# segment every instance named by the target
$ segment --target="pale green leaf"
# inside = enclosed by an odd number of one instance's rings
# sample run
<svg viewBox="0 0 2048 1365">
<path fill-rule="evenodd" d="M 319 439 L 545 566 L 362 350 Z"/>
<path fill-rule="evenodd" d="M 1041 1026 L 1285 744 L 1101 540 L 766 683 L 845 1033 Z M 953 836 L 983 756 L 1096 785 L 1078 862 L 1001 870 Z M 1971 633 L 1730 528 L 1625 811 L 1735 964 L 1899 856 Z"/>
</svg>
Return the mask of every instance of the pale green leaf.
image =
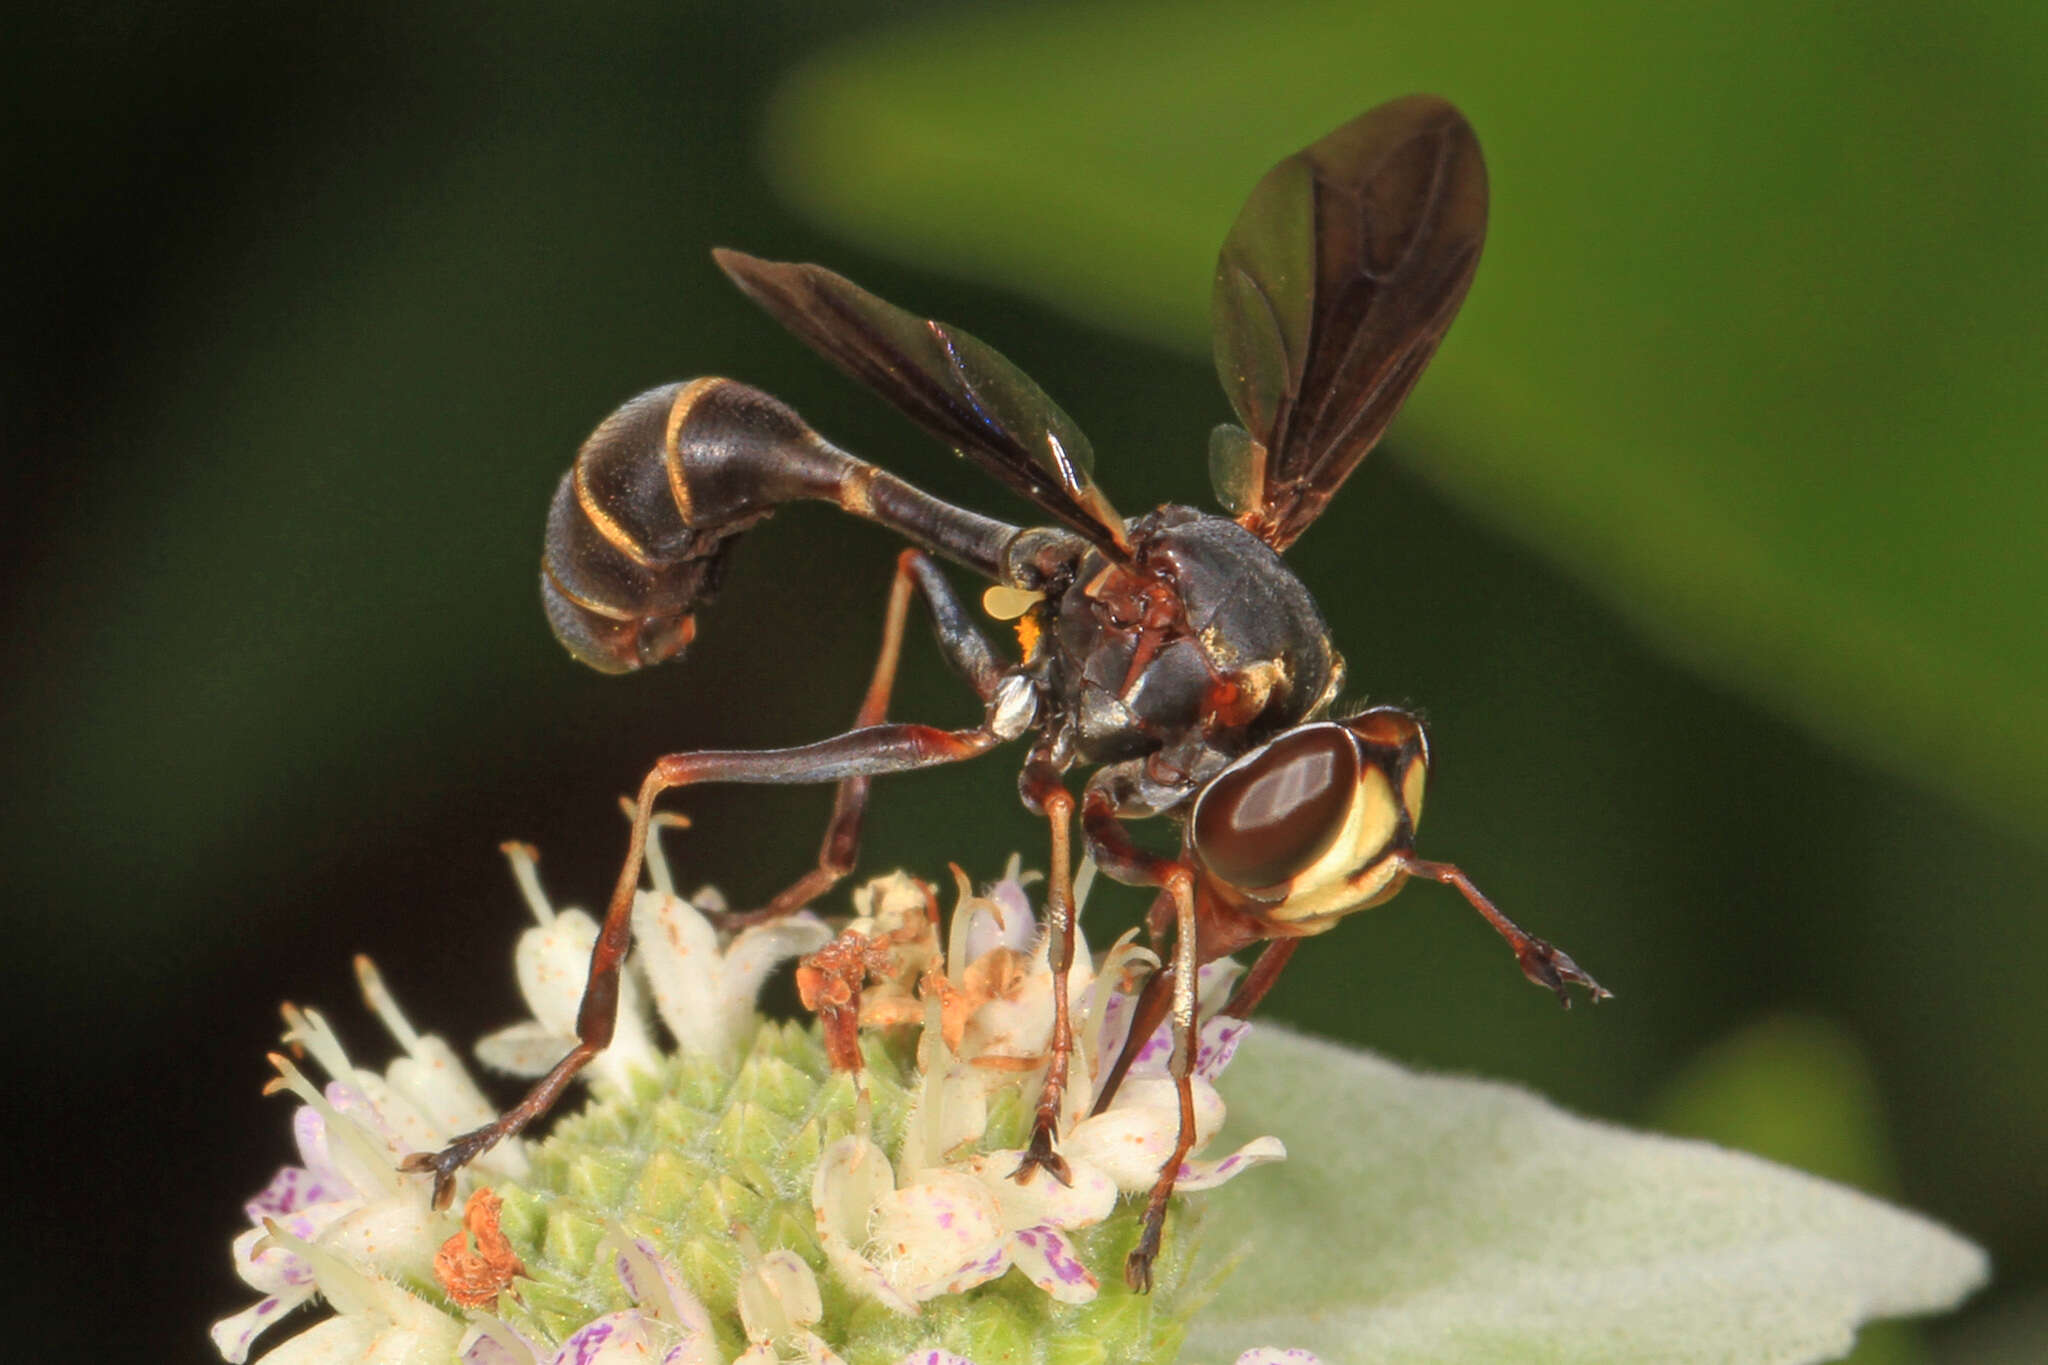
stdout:
<svg viewBox="0 0 2048 1365">
<path fill-rule="evenodd" d="M 1205 1256 L 1242 1258 L 1219 1298 L 1198 1321 L 1188 1359 L 1228 1360 L 1251 1344 L 1309 1347 L 1327 1362 L 1613 1362 L 1617 1365 L 1821 1361 L 1846 1353 L 1859 1323 L 1949 1308 L 1986 1279 L 1987 1261 L 1979 1249 L 1930 1221 L 1843 1187 L 1701 1142 L 1637 1133 L 1571 1116 L 1529 1093 L 1500 1083 L 1413 1074 L 1377 1058 L 1262 1024 L 1224 1081 L 1237 1132 L 1273 1133 L 1288 1143 L 1289 1160 L 1240 1179 L 1215 1196 L 1204 1220 Z"/>
</svg>

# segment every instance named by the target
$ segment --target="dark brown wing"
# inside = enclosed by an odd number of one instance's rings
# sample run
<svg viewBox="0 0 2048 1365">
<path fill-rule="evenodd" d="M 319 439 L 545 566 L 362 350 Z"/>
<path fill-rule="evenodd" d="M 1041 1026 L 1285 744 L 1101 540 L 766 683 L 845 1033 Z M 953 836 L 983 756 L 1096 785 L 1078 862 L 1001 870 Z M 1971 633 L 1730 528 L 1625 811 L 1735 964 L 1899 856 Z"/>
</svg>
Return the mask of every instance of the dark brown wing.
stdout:
<svg viewBox="0 0 2048 1365">
<path fill-rule="evenodd" d="M 816 265 L 772 262 L 720 248 L 713 258 L 741 289 L 802 340 L 931 432 L 1112 556 L 1129 558 L 1123 522 L 1091 480 L 1092 450 L 1079 428 L 1028 376 L 994 350 L 965 332 L 894 307 L 834 273 Z"/>
<path fill-rule="evenodd" d="M 1273 168 L 1254 189 L 1222 247 L 1214 285 L 1214 355 L 1223 386 L 1252 440 L 1218 440 L 1211 449 L 1219 496 L 1242 523 L 1278 549 L 1296 539 L 1382 434 L 1442 338 L 1471 282 L 1483 243 L 1487 205 L 1486 175 L 1475 133 L 1454 107 L 1438 97 L 1415 94 L 1369 110 Z"/>
</svg>

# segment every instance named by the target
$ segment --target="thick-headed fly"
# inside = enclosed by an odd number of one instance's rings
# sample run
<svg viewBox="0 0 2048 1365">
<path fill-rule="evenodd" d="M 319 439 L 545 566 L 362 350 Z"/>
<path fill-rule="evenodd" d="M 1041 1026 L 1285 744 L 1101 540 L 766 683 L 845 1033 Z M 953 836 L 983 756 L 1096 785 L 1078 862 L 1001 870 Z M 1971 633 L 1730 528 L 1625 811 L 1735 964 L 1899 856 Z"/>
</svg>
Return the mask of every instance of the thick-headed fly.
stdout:
<svg viewBox="0 0 2048 1365">
<path fill-rule="evenodd" d="M 1213 432 L 1207 458 L 1223 516 L 1177 505 L 1124 519 L 1090 478 L 1091 448 L 1078 427 L 1022 372 L 970 334 L 899 310 L 826 269 L 716 251 L 717 265 L 785 327 L 945 443 L 1027 498 L 1057 524 L 1024 529 L 953 506 L 830 444 L 776 398 L 730 379 L 703 378 L 640 394 L 606 419 L 583 446 L 554 497 L 547 528 L 541 591 L 554 632 L 577 658 L 603 671 L 630 671 L 682 653 L 738 535 L 788 501 L 822 500 L 902 534 L 879 660 L 851 730 L 781 751 L 696 751 L 660 757 L 640 787 L 626 858 L 591 960 L 574 1049 L 501 1119 L 409 1164 L 434 1173 L 444 1202 L 458 1167 L 537 1117 L 612 1035 L 631 907 L 656 799 L 670 789 L 706 782 L 839 784 L 817 866 L 739 923 L 786 914 L 812 901 L 853 868 L 871 777 L 962 761 L 1027 736 L 1021 796 L 1050 826 L 1049 908 L 1056 1018 L 1030 1145 L 1015 1178 L 1067 1178 L 1056 1130 L 1073 1042 L 1064 990 L 1073 947 L 1072 824 L 1108 876 L 1157 891 L 1151 924 L 1173 949 L 1140 993 L 1129 1043 L 1094 1099 L 1098 1112 L 1112 1098 L 1137 1046 L 1171 1016 L 1183 1116 L 1179 1147 L 1162 1166 L 1126 1276 L 1147 1289 L 1167 1199 L 1192 1140 L 1190 1070 L 1197 966 L 1258 942 L 1267 945 L 1223 1010 L 1242 1018 L 1264 997 L 1300 942 L 1421 877 L 1453 885 L 1511 945 L 1526 976 L 1569 1002 L 1567 983 L 1607 994 L 1563 952 L 1515 927 L 1454 867 L 1413 853 L 1430 755 L 1420 719 L 1391 705 L 1333 717 L 1344 668 L 1313 598 L 1281 559 L 1384 431 L 1448 328 L 1480 259 L 1488 199 L 1484 166 L 1473 130 L 1447 101 L 1414 95 L 1366 112 L 1274 167 L 1256 186 L 1221 248 L 1213 294 L 1215 364 L 1240 423 Z M 944 654 L 986 705 L 980 725 L 952 730 L 885 719 L 912 598 L 930 611 Z M 988 579 L 987 609 L 1017 623 L 1022 658 L 1005 662 L 976 628 L 933 556 Z M 1157 814 L 1181 826 L 1179 855 L 1157 857 L 1134 844 L 1120 822 Z M 1064 775 L 1092 767 L 1077 801 Z"/>
</svg>

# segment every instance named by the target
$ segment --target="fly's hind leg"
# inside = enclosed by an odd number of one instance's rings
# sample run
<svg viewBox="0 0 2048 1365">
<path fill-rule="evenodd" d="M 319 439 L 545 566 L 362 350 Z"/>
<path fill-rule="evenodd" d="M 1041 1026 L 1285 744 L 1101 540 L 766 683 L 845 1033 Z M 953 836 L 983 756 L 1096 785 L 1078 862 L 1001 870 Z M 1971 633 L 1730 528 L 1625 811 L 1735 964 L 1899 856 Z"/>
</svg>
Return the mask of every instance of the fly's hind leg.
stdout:
<svg viewBox="0 0 2048 1365">
<path fill-rule="evenodd" d="M 971 729 L 949 730 L 914 724 L 880 724 L 807 745 L 767 751 L 705 751 L 668 755 L 659 760 L 643 781 L 635 804 L 627 855 L 592 951 L 577 1023 L 577 1044 L 518 1103 L 492 1123 L 459 1136 L 438 1152 L 413 1154 L 401 1164 L 406 1171 L 433 1173 L 435 1205 L 444 1207 L 451 1201 L 458 1170 L 503 1139 L 517 1134 L 550 1109 L 573 1077 L 611 1041 L 616 1022 L 621 974 L 630 943 L 632 906 L 638 886 L 655 801 L 669 789 L 708 782 L 779 784 L 836 782 L 957 762 L 980 755 L 1007 737 L 993 719 Z M 990 706 L 991 717 L 1002 715 L 1000 700 Z"/>
</svg>

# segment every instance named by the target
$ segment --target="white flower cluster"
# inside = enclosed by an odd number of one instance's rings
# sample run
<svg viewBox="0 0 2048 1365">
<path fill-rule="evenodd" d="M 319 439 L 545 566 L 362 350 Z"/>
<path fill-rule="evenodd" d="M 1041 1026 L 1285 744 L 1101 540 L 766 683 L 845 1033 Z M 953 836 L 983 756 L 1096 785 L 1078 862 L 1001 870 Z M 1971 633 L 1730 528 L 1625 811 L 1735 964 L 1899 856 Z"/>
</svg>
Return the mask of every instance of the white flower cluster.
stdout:
<svg viewBox="0 0 2048 1365">
<path fill-rule="evenodd" d="M 1011 873 L 985 898 L 972 897 L 963 877 L 952 927 L 953 950 L 939 959 L 920 1048 L 923 1087 L 895 1167 L 871 1136 L 842 1138 L 822 1155 L 814 1184 L 814 1206 L 826 1257 L 839 1276 L 900 1312 L 941 1294 L 957 1294 L 1017 1268 L 1046 1293 L 1063 1302 L 1088 1302 L 1101 1287 L 1065 1233 L 1102 1221 L 1122 1194 L 1147 1192 L 1176 1144 L 1179 1102 L 1166 1066 L 1172 1048 L 1165 1032 L 1147 1042 L 1108 1108 L 1088 1117 L 1096 1078 L 1120 1053 L 1129 1027 L 1130 994 L 1118 989 L 1125 968 L 1151 955 L 1121 939 L 1095 971 L 1084 943 L 1077 943 L 1069 984 L 1078 1048 L 1059 1144 L 1073 1178 L 1067 1186 L 1045 1176 L 1017 1182 L 1023 1149 L 982 1150 L 990 1095 L 1032 1071 L 1050 1039 L 1054 1006 L 1048 944 L 1031 917 L 1013 866 Z M 1217 1018 L 1203 1022 L 1195 1083 L 1198 1150 L 1221 1125 L 1225 1107 L 1213 1084 L 1247 1026 L 1241 1020 Z M 1281 1142 L 1265 1136 L 1220 1161 L 1185 1163 L 1178 1186 L 1186 1192 L 1210 1188 L 1257 1163 L 1285 1157 Z M 917 884 L 899 874 L 873 887 L 878 933 L 905 935 L 923 906 Z M 1223 999 L 1234 964 L 1221 964 L 1201 982 L 1205 999 Z"/>
<path fill-rule="evenodd" d="M 1145 1044 L 1111 1105 L 1089 1117 L 1096 1078 L 1121 1051 L 1131 1012 L 1125 977 L 1152 957 L 1125 937 L 1096 965 L 1081 944 L 1069 983 L 1078 1045 L 1059 1141 L 1073 1180 L 1012 1180 L 1023 1152 L 982 1147 L 998 1092 L 1013 1087 L 1035 1097 L 1052 1024 L 1052 969 L 1014 864 L 988 895 L 974 896 L 962 875 L 947 950 L 940 950 L 935 900 L 926 886 L 898 873 L 855 892 L 857 917 L 839 941 L 860 944 L 859 1025 L 873 1030 L 920 1026 L 912 1104 L 893 1160 L 873 1133 L 864 1091 L 851 1132 L 824 1147 L 811 1182 L 817 1248 L 833 1274 L 853 1292 L 914 1318 L 930 1300 L 966 1291 L 1015 1269 L 1061 1304 L 1085 1303 L 1101 1288 L 1068 1234 L 1109 1217 L 1120 1194 L 1147 1190 L 1174 1144 L 1179 1117 L 1164 1032 Z M 257 1335 L 318 1293 L 338 1311 L 265 1357 L 279 1365 L 334 1361 L 467 1362 L 471 1365 L 724 1365 L 719 1327 L 657 1245 L 614 1224 L 602 1243 L 629 1306 L 582 1320 L 546 1343 L 492 1310 L 528 1273 L 497 1224 L 499 1200 L 487 1187 L 528 1177 L 533 1147 L 516 1139 L 501 1143 L 462 1174 L 470 1198 L 460 1214 L 430 1209 L 427 1177 L 400 1174 L 398 1161 L 490 1120 L 495 1111 L 449 1046 L 414 1029 L 365 960 L 357 964 L 366 997 L 403 1052 L 384 1074 L 356 1065 L 318 1013 L 287 1009 L 288 1037 L 332 1078 L 322 1090 L 280 1055 L 276 1083 L 305 1101 L 293 1120 L 302 1165 L 286 1168 L 247 1207 L 253 1226 L 235 1240 L 235 1265 L 261 1300 L 214 1327 L 214 1342 L 229 1363 L 245 1360 Z M 591 1067 L 592 1079 L 623 1093 L 633 1072 L 658 1075 L 667 1060 L 655 1043 L 646 998 L 684 1055 L 734 1063 L 761 1027 L 754 996 L 777 962 L 831 945 L 832 930 L 808 912 L 725 937 L 703 911 L 722 908 L 712 893 L 677 896 L 657 849 L 650 852 L 652 887 L 634 905 L 636 945 L 613 1044 Z M 535 1076 L 568 1049 L 596 923 L 577 910 L 554 911 L 539 888 L 530 849 L 506 848 L 538 924 L 523 935 L 516 956 L 520 987 L 534 1018 L 483 1039 L 477 1053 L 489 1066 Z M 733 1229 L 740 1274 L 730 1285 L 745 1346 L 735 1365 L 837 1362 L 812 1264 L 790 1249 L 761 1252 L 745 1229 Z M 1195 1087 L 1198 1148 L 1220 1126 L 1224 1106 L 1213 1085 L 1246 1026 L 1221 1017 L 1203 1022 Z M 1285 1151 L 1264 1137 L 1219 1160 L 1186 1162 L 1179 1188 L 1200 1191 Z M 926 1348 L 903 1357 L 902 1365 L 963 1365 L 964 1357 Z M 1228 963 L 1204 971 L 1203 998 L 1224 999 Z M 1302 1354 L 1256 1351 L 1239 1364 L 1301 1362 Z"/>
</svg>

